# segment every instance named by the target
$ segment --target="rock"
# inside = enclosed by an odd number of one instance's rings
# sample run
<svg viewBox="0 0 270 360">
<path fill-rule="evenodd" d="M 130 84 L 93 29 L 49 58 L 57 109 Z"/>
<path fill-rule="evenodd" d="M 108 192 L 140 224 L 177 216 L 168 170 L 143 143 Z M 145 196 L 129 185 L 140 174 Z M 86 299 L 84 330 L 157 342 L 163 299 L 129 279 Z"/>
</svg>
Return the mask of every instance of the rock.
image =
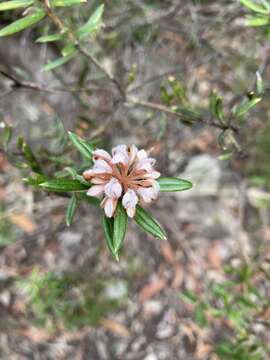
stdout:
<svg viewBox="0 0 270 360">
<path fill-rule="evenodd" d="M 208 154 L 204 154 L 193 157 L 188 164 L 184 172 L 179 175 L 179 177 L 191 181 L 194 185 L 193 189 L 186 191 L 177 193 L 180 197 L 201 196 L 213 196 L 217 195 L 219 186 L 219 182 L 221 177 L 221 171 L 218 159 Z"/>
<path fill-rule="evenodd" d="M 146 360 L 158 360 L 158 359 L 155 354 L 151 353 L 153 354 L 149 354 L 143 359 Z"/>
<path fill-rule="evenodd" d="M 128 292 L 127 285 L 125 281 L 120 280 L 111 283 L 107 286 L 105 290 L 105 294 L 106 298 L 113 300 L 118 300 L 126 296 Z"/>
</svg>

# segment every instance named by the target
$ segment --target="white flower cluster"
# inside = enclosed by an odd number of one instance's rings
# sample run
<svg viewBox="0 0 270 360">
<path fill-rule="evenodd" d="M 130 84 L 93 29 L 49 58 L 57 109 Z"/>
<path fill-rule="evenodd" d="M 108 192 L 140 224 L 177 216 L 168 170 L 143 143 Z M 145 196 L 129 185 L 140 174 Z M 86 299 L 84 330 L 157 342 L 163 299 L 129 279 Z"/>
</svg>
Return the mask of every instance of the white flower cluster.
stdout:
<svg viewBox="0 0 270 360">
<path fill-rule="evenodd" d="M 121 198 L 122 204 L 126 210 L 129 217 L 134 217 L 137 203 L 141 201 L 147 203 L 157 198 L 159 190 L 159 185 L 156 180 L 161 174 L 154 169 L 155 159 L 149 157 L 145 150 L 138 150 L 135 145 L 128 146 L 124 145 L 120 145 L 112 149 L 112 155 L 103 149 L 98 149 L 93 152 L 93 159 L 94 163 L 93 167 L 83 173 L 84 178 L 89 181 L 94 185 L 88 190 L 87 195 L 92 196 L 105 196 L 101 203 L 107 217 L 113 217 L 119 199 Z"/>
</svg>

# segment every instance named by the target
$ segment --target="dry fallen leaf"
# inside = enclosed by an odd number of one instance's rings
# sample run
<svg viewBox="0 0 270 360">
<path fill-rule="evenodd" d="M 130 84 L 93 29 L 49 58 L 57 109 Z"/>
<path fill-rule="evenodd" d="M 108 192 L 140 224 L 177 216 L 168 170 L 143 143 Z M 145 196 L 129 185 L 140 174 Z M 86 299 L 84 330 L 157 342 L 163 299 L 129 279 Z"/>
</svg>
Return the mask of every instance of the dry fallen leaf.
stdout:
<svg viewBox="0 0 270 360">
<path fill-rule="evenodd" d="M 143 302 L 153 297 L 162 291 L 166 286 L 166 282 L 165 280 L 161 278 L 157 278 L 150 283 L 145 286 L 141 291 L 139 295 L 139 298 L 140 302 Z"/>
<path fill-rule="evenodd" d="M 171 264 L 175 261 L 175 256 L 172 248 L 168 241 L 164 242 L 163 242 L 161 246 L 162 253 L 166 261 L 167 262 Z"/>
<path fill-rule="evenodd" d="M 26 215 L 22 213 L 20 214 L 12 214 L 9 218 L 11 222 L 22 229 L 22 230 L 31 235 L 36 229 L 36 224 Z"/>
<path fill-rule="evenodd" d="M 43 329 L 38 328 L 31 326 L 30 327 L 24 328 L 19 331 L 20 335 L 28 338 L 35 343 L 37 343 L 47 341 L 49 340 L 51 336 Z"/>
<path fill-rule="evenodd" d="M 208 262 L 212 268 L 216 269 L 220 269 L 222 265 L 221 250 L 220 252 L 221 244 L 218 242 L 217 242 L 210 247 L 207 254 Z"/>
<path fill-rule="evenodd" d="M 174 277 L 171 285 L 172 287 L 172 288 L 176 289 L 180 288 L 182 284 L 184 279 L 184 274 L 183 269 L 178 263 L 174 268 Z"/>
<path fill-rule="evenodd" d="M 108 319 L 104 319 L 101 321 L 101 325 L 107 330 L 119 336 L 124 337 L 129 337 L 130 335 L 130 333 L 128 329 L 123 325 L 112 320 Z"/>
</svg>

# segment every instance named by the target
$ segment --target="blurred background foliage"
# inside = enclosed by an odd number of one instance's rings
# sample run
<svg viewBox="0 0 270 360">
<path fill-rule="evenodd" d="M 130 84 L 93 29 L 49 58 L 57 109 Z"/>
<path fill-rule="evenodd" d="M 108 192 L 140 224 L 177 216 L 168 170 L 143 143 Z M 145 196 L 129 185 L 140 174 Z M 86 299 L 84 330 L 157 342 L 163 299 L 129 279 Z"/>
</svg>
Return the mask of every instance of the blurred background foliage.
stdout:
<svg viewBox="0 0 270 360">
<path fill-rule="evenodd" d="M 200 359 L 265 360 L 269 358 L 269 208 L 270 196 L 269 49 L 269 2 L 261 0 L 223 1 L 202 0 L 178 1 L 104 0 L 105 11 L 102 22 L 81 45 L 96 59 L 105 71 L 98 69 L 88 57 L 79 52 L 70 62 L 49 72 L 42 71 L 47 64 L 59 57 L 68 39 L 36 45 L 36 39 L 56 32 L 56 26 L 48 18 L 12 37 L 1 37 L 0 46 L 1 63 L 0 96 L 1 153 L 0 164 L 1 172 L 0 241 L 3 290 L 0 301 L 7 317 L 14 319 L 7 331 L 25 328 L 27 323 L 45 331 L 40 340 L 44 345 L 67 331 L 75 333 L 83 328 L 102 329 L 125 339 L 135 333 L 133 340 L 121 346 L 131 354 L 130 359 L 147 359 L 149 348 L 145 345 L 143 355 L 131 346 L 139 332 L 147 327 L 143 319 L 132 329 L 133 317 L 141 314 L 144 303 L 156 297 L 160 301 L 162 309 L 173 308 L 183 324 L 188 323 L 176 336 L 186 353 L 172 353 L 162 358 L 157 349 L 149 359 Z M 63 220 L 67 198 L 49 197 L 22 184 L 22 178 L 34 173 L 61 176 L 70 175 L 70 166 L 80 172 L 89 165 L 86 159 L 75 152 L 67 135 L 68 128 L 74 131 L 93 145 L 108 149 L 118 142 L 135 142 L 142 146 L 153 146 L 160 168 L 171 174 L 182 173 L 196 155 L 207 154 L 219 159 L 228 198 L 224 198 L 240 229 L 223 240 L 221 232 L 207 237 L 203 231 L 212 211 L 208 209 L 200 222 L 192 218 L 203 217 L 200 207 L 204 200 L 199 195 L 194 205 L 189 198 L 170 198 L 157 207 L 156 213 L 167 225 L 171 250 L 151 241 L 132 229 L 123 254 L 123 261 L 119 268 L 105 256 L 103 239 L 99 231 L 98 213 L 82 204 L 70 232 L 66 231 Z M 72 31 L 83 25 L 102 3 L 98 1 L 88 1 L 77 6 L 56 8 L 58 15 Z M 205 248 L 215 249 L 210 239 L 224 241 L 225 260 L 212 260 L 214 269 L 205 267 L 201 279 L 192 266 L 195 257 L 195 269 L 201 265 L 203 247 L 200 236 L 205 237 Z M 1 29 L 22 17 L 23 9 L 0 12 Z M 184 277 L 173 290 L 168 284 L 180 264 Z M 221 194 L 208 194 L 209 208 L 214 209 Z M 177 213 L 177 203 L 186 204 L 188 216 L 181 218 Z M 108 73 L 113 74 L 127 98 L 122 98 L 114 82 L 108 80 Z M 11 356 L 7 346 L 1 345 L 0 355 L 5 359 Z M 114 348 L 107 358 L 122 358 L 119 344 L 120 356 Z M 155 347 L 156 339 L 151 333 L 146 342 Z M 34 342 L 32 333 L 24 331 L 22 335 Z M 174 350 L 169 338 L 162 347 Z M 230 229 L 235 225 L 229 217 L 224 219 Z M 149 322 L 153 329 L 162 315 Z M 22 353 L 10 344 L 12 354 Z M 241 241 L 242 237 L 250 239 L 249 246 Z M 236 191 L 231 192 L 233 182 L 237 183 Z M 97 359 L 106 359 L 104 355 L 95 355 Z M 185 233 L 187 238 L 182 239 L 178 233 Z M 224 217 L 225 205 L 219 212 Z M 169 301 L 176 296 L 173 306 Z"/>
</svg>

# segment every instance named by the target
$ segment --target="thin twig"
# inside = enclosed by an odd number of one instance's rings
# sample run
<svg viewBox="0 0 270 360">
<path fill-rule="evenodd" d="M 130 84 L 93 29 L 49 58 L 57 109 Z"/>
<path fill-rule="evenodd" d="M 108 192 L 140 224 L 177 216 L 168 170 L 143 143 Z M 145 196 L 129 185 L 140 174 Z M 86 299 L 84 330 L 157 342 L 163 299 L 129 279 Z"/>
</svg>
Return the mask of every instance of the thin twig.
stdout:
<svg viewBox="0 0 270 360">
<path fill-rule="evenodd" d="M 108 88 L 104 88 L 96 86 L 91 86 L 83 88 L 71 88 L 55 87 L 49 88 L 42 85 L 38 83 L 30 81 L 25 81 L 18 78 L 14 75 L 5 71 L 0 69 L 0 74 L 12 81 L 12 88 L 11 92 L 14 88 L 22 88 L 31 90 L 36 91 L 50 93 L 64 92 L 69 93 L 87 92 L 92 91 L 110 91 L 110 89 Z"/>
<path fill-rule="evenodd" d="M 162 112 L 171 115 L 175 116 L 182 119 L 183 117 L 182 113 L 178 113 L 167 107 L 163 105 L 137 99 L 133 98 L 128 98 L 126 102 L 132 104 L 143 107 Z M 228 126 L 217 123 L 208 119 L 202 118 L 200 118 L 197 120 L 206 125 L 220 129 L 224 131 L 225 130 L 230 129 L 237 133 L 239 129 L 232 125 Z"/>
<path fill-rule="evenodd" d="M 60 18 L 55 14 L 51 8 L 48 0 L 44 0 L 43 3 L 47 14 L 56 26 L 62 33 L 68 30 L 68 35 L 70 39 L 76 47 L 80 53 L 88 59 L 115 85 L 116 89 L 117 88 L 122 99 L 125 99 L 126 97 L 125 91 L 123 90 L 121 85 L 115 77 L 111 74 L 110 74 L 108 70 L 102 66 L 94 56 L 81 47 L 78 40 L 75 35 L 71 30 L 66 28 L 66 27 Z"/>
<path fill-rule="evenodd" d="M 110 80 L 115 86 L 118 90 L 123 100 L 127 99 L 126 98 L 126 94 L 118 80 L 106 69 L 101 65 L 95 57 L 80 46 L 80 44 L 77 44 L 77 48 L 81 54 L 85 56 L 87 58 Z"/>
</svg>

